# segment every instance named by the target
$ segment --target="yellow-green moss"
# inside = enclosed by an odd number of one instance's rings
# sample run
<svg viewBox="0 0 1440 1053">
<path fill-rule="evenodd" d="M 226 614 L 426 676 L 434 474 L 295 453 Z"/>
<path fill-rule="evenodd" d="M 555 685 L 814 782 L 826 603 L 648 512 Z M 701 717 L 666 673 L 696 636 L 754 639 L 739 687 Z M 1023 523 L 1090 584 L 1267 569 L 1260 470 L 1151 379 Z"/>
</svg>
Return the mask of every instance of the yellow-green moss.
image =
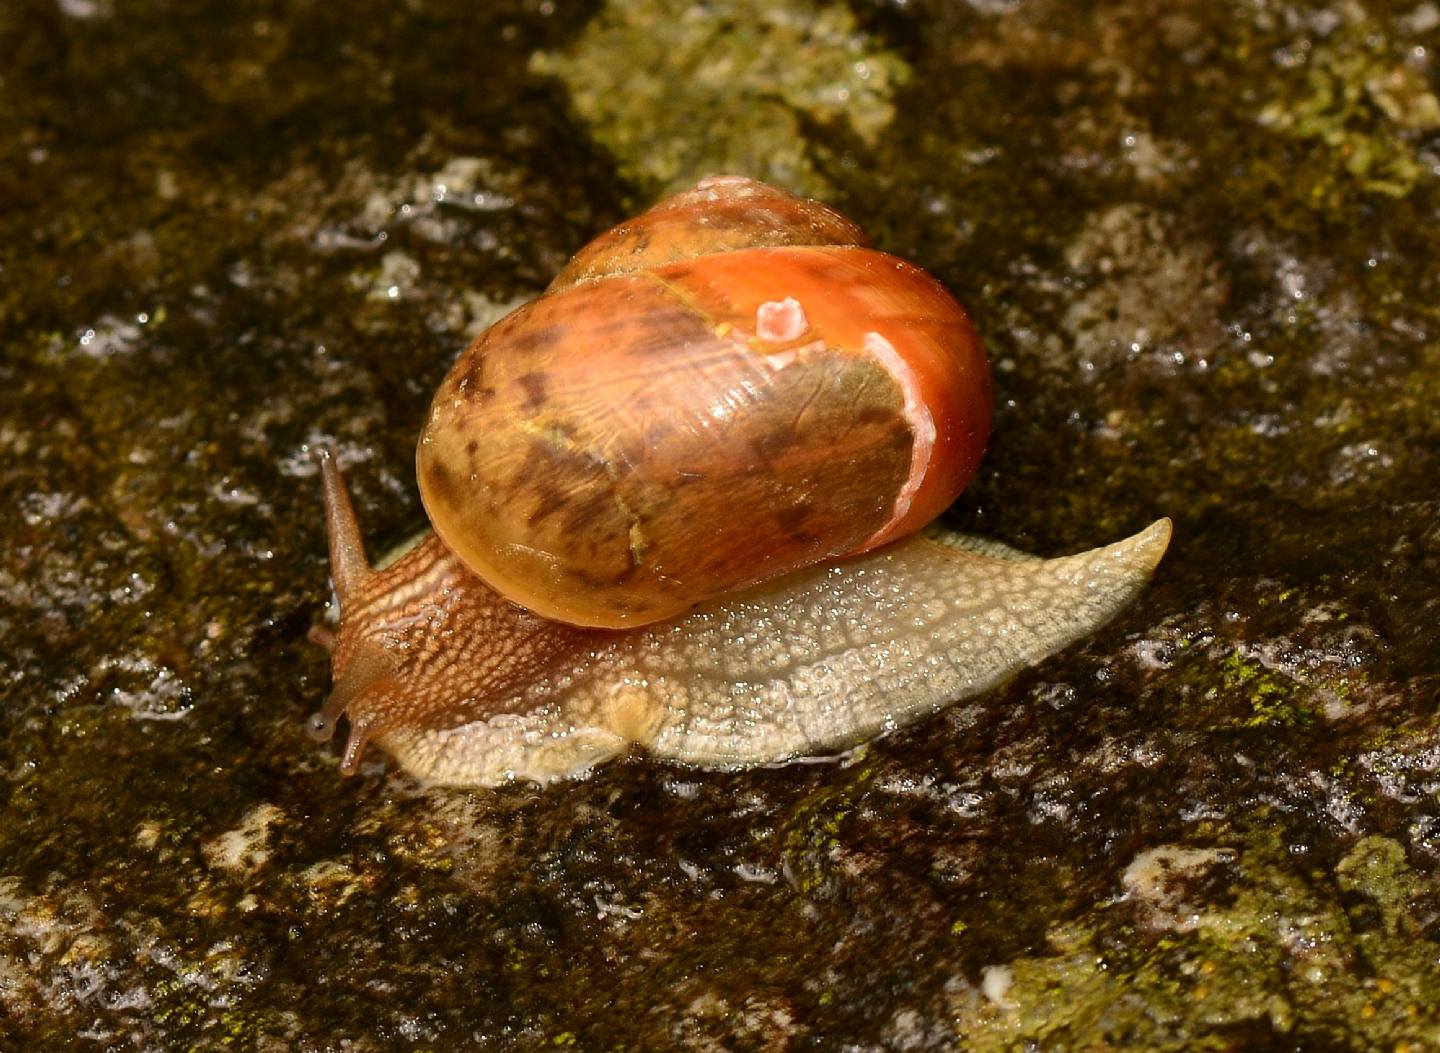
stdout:
<svg viewBox="0 0 1440 1053">
<path fill-rule="evenodd" d="M 1405 906 L 1418 895 L 1433 895 L 1438 885 L 1409 866 L 1401 845 L 1384 837 L 1363 838 L 1328 872 L 1315 872 L 1290 854 L 1276 833 L 1259 831 L 1237 848 L 1234 881 L 1181 917 L 1155 913 L 1135 898 L 1100 906 L 1075 921 L 1052 928 L 1049 953 L 1006 963 L 1011 981 L 994 1000 L 971 988 L 952 1000 L 954 1032 L 976 1053 L 1015 1049 L 1034 1042 L 1047 1049 L 1142 1048 L 1161 1051 L 1232 1049 L 1239 1034 L 1257 1043 L 1277 1037 L 1339 1049 L 1429 1048 L 1440 1036 L 1433 1009 L 1440 995 L 1440 970 L 1430 941 L 1416 941 Z M 1380 927 L 1366 921 L 1371 908 L 1380 911 Z"/>
<path fill-rule="evenodd" d="M 811 157 L 805 122 L 836 124 L 870 145 L 893 118 L 892 93 L 910 77 L 904 60 L 862 31 L 845 5 L 821 0 L 725 0 L 697 5 L 686 0 L 609 2 L 568 50 L 534 55 L 530 68 L 563 80 L 575 108 L 618 161 L 622 174 L 650 194 L 676 190 L 711 172 L 733 172 L 764 179 L 809 195 L 824 195 L 830 188 Z"/>
</svg>

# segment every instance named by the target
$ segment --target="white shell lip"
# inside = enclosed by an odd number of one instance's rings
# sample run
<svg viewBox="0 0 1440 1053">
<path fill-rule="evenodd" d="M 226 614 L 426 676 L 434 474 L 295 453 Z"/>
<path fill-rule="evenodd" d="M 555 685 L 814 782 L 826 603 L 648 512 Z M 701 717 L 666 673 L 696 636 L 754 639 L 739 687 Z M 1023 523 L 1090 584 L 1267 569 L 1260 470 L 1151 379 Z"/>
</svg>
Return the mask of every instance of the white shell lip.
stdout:
<svg viewBox="0 0 1440 1053">
<path fill-rule="evenodd" d="M 912 502 L 924 481 L 934 449 L 937 432 L 934 419 L 922 396 L 919 383 L 911 367 L 883 335 L 875 331 L 869 331 L 863 337 L 863 349 L 892 376 L 904 398 L 903 413 L 910 424 L 913 438 L 910 469 L 906 481 L 896 496 L 890 519 L 864 542 L 863 549 L 877 544 L 908 514 Z"/>
</svg>

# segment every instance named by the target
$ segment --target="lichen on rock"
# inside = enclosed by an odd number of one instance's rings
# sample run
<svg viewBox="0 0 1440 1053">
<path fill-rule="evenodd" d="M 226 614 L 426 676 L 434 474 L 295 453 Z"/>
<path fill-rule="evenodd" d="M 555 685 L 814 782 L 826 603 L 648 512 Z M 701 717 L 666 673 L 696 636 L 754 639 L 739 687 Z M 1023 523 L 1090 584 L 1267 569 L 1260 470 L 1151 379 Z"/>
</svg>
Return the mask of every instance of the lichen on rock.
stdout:
<svg viewBox="0 0 1440 1053">
<path fill-rule="evenodd" d="M 893 94 L 909 77 L 908 65 L 891 49 L 861 28 L 846 6 L 826 0 L 787 0 L 781 3 L 741 0 L 693 3 L 688 0 L 646 0 L 642 3 L 613 2 L 604 7 L 575 42 L 562 52 L 537 52 L 530 69 L 560 78 L 568 88 L 572 105 L 616 158 L 622 173 L 651 195 L 679 190 L 705 174 L 728 171 L 766 180 L 807 195 L 823 195 L 832 188 L 811 157 L 809 124 L 833 124 L 871 146 L 894 117 Z"/>
</svg>

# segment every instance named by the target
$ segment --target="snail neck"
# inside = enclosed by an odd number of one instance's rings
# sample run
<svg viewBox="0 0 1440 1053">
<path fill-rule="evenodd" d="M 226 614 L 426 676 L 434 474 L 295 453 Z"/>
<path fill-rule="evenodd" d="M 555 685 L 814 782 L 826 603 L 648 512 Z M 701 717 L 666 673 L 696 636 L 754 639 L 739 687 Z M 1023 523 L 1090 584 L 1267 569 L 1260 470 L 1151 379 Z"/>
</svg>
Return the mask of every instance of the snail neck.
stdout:
<svg viewBox="0 0 1440 1053">
<path fill-rule="evenodd" d="M 519 709 L 526 687 L 559 667 L 571 665 L 597 646 L 606 634 L 545 620 L 511 603 L 465 567 L 433 532 L 427 532 L 412 548 L 384 570 L 368 570 L 341 603 L 341 621 L 331 658 L 336 686 L 323 710 L 312 721 L 312 731 L 325 738 L 342 712 L 348 717 L 351 729 L 341 770 L 354 771 L 366 741 L 383 735 L 388 727 L 403 724 L 408 730 L 452 727 L 483 717 Z"/>
<path fill-rule="evenodd" d="M 310 720 L 309 733 L 318 740 L 329 740 L 342 713 L 349 719 L 350 733 L 340 770 L 354 772 L 366 743 L 393 727 L 442 729 L 520 708 L 526 687 L 553 670 L 570 665 L 602 643 L 606 634 L 545 620 L 508 601 L 465 567 L 433 531 L 426 531 L 397 556 L 370 567 L 355 512 L 334 449 L 323 445 L 314 453 L 322 478 L 332 577 L 340 609 L 339 629 L 312 631 L 311 637 L 331 651 L 334 687 L 325 705 Z"/>
</svg>

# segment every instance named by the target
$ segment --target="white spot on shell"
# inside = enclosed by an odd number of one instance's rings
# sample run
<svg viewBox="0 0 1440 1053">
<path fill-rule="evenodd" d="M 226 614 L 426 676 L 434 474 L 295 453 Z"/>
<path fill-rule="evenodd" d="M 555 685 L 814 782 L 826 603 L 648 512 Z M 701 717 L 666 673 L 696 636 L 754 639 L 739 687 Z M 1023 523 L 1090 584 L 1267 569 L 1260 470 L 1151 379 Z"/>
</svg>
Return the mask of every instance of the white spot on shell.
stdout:
<svg viewBox="0 0 1440 1053">
<path fill-rule="evenodd" d="M 756 334 L 760 340 L 775 343 L 788 343 L 801 337 L 810 327 L 801 303 L 791 297 L 782 300 L 763 303 L 756 310 Z"/>
</svg>

